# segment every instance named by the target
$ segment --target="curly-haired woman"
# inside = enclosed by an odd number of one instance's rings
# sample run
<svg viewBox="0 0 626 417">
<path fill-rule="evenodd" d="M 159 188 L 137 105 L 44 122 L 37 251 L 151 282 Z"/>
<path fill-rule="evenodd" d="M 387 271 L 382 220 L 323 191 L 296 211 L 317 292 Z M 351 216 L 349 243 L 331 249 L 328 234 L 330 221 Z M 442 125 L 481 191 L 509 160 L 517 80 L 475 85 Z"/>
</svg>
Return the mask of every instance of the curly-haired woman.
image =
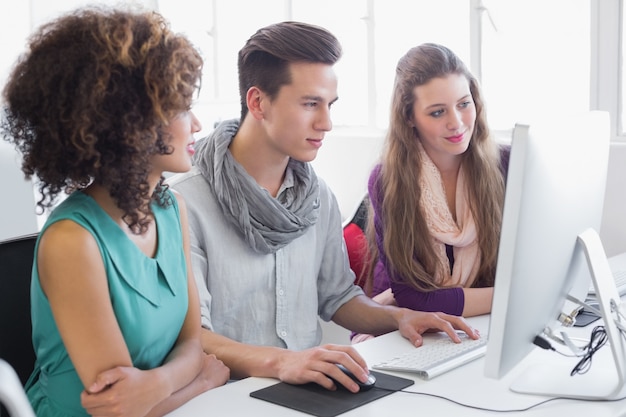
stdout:
<svg viewBox="0 0 626 417">
<path fill-rule="evenodd" d="M 70 195 L 52 211 L 38 238 L 31 288 L 33 340 L 37 358 L 34 371 L 25 389 L 38 416 L 162 415 L 203 391 L 224 383 L 229 378 L 229 369 L 213 356 L 204 355 L 200 343 L 200 317 L 198 299 L 190 264 L 186 210 L 183 200 L 163 185 L 163 172 L 183 172 L 191 167 L 193 136 L 202 127 L 189 108 L 201 78 L 202 58 L 186 37 L 173 33 L 164 19 L 155 12 L 85 7 L 45 24 L 31 36 L 28 51 L 19 58 L 4 89 L 5 113 L 2 123 L 2 136 L 15 144 L 23 155 L 23 170 L 27 177 L 37 176 L 41 196 L 38 206 L 43 209 L 53 206 L 62 191 Z"/>
</svg>

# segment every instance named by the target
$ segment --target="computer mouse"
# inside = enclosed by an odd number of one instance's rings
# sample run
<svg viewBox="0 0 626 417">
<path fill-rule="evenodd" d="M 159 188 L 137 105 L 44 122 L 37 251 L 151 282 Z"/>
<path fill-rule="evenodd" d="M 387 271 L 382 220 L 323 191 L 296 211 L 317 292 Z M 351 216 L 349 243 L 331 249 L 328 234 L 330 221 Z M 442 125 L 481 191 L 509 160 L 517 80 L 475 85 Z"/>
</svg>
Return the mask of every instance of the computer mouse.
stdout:
<svg viewBox="0 0 626 417">
<path fill-rule="evenodd" d="M 345 374 L 353 380 L 359 387 L 361 392 L 367 391 L 374 387 L 376 382 L 376 378 L 371 372 L 368 376 L 368 382 L 362 382 L 350 371 L 341 364 L 337 364 L 338 368 Z M 344 386 L 340 384 L 336 384 L 339 386 Z"/>
</svg>

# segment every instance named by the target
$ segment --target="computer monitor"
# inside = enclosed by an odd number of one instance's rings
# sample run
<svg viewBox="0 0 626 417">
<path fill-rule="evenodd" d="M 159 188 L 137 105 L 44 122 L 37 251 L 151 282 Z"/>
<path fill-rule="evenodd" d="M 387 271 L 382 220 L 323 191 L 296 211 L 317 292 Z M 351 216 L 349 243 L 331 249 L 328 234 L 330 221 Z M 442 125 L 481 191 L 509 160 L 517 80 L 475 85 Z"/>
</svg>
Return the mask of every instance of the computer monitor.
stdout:
<svg viewBox="0 0 626 417">
<path fill-rule="evenodd" d="M 558 330 L 561 314 L 570 315 L 572 306 L 566 310 L 568 295 L 584 300 L 591 281 L 601 287 L 604 304 L 609 304 L 610 299 L 619 299 L 604 252 L 596 231 L 600 229 L 606 181 L 610 138 L 609 116 L 606 112 L 594 111 L 563 118 L 554 117 L 544 123 L 515 125 L 513 134 L 489 332 L 489 338 L 485 360 L 485 375 L 494 378 L 502 378 L 518 365 L 525 367 L 511 385 L 513 391 L 531 394 L 588 399 L 606 399 L 615 397 L 624 385 L 624 358 L 623 341 L 612 321 L 610 307 L 601 305 L 605 319 L 609 316 L 607 330 L 611 339 L 616 339 L 614 356 L 620 356 L 609 364 L 609 371 L 594 362 L 587 374 L 570 376 L 570 372 L 581 358 L 565 358 L 553 352 L 554 359 L 534 366 L 523 361 L 533 349 L 539 349 L 532 343 L 547 327 Z"/>
</svg>

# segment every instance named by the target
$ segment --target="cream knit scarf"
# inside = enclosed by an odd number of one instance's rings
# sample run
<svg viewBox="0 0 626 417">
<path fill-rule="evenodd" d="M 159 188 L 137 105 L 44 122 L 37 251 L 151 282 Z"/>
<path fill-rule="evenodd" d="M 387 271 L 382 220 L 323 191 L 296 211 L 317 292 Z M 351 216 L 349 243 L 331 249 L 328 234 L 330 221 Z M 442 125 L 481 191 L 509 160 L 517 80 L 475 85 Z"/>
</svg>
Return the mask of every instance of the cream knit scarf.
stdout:
<svg viewBox="0 0 626 417">
<path fill-rule="evenodd" d="M 420 144 L 421 158 L 423 162 L 422 173 L 419 183 L 422 193 L 420 204 L 426 217 L 427 224 L 440 265 L 435 275 L 436 283 L 442 286 L 458 286 L 469 287 L 475 281 L 480 261 L 480 250 L 478 246 L 476 226 L 467 199 L 466 177 L 462 165 L 458 175 L 456 193 L 456 210 L 457 220 L 456 223 L 448 207 L 442 179 L 438 169 Z M 453 246 L 454 260 L 453 270 L 450 272 L 449 261 L 446 254 L 445 244 Z"/>
</svg>

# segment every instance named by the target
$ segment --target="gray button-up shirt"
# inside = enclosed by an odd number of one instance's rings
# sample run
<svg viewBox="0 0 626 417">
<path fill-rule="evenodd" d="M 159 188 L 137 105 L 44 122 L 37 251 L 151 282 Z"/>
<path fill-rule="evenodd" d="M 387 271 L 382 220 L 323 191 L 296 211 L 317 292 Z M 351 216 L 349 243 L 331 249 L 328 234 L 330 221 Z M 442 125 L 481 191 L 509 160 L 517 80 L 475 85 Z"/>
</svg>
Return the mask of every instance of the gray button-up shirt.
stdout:
<svg viewBox="0 0 626 417">
<path fill-rule="evenodd" d="M 203 326 L 231 339 L 248 344 L 283 347 L 296 350 L 309 348 L 320 344 L 322 333 L 317 317 L 329 321 L 340 306 L 362 292 L 361 288 L 354 285 L 354 273 L 350 270 L 342 232 L 340 213 L 335 197 L 325 183 L 320 178 L 320 213 L 317 223 L 304 234 L 273 254 L 259 254 L 248 246 L 240 233 L 223 215 L 219 205 L 201 173 L 194 167 L 190 172 L 172 177 L 168 180 L 169 185 L 182 194 L 187 204 L 191 233 L 192 265 L 200 296 Z M 293 185 L 289 169 L 279 194 Z"/>
</svg>

